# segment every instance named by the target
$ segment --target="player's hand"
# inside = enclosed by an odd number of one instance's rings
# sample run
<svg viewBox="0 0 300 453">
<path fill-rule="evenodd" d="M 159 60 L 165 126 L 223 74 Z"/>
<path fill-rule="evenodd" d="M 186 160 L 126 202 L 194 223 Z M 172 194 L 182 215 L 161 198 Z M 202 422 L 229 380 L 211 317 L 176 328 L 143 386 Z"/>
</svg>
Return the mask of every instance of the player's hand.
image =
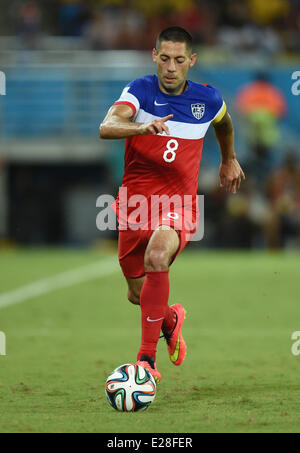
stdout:
<svg viewBox="0 0 300 453">
<path fill-rule="evenodd" d="M 241 181 L 245 179 L 245 175 L 238 162 L 237 159 L 234 158 L 220 164 L 219 172 L 220 180 L 220 186 L 225 188 L 227 192 L 233 191 L 231 192 L 235 194 L 237 190 L 240 186 Z"/>
<path fill-rule="evenodd" d="M 152 134 L 157 134 L 165 132 L 167 135 L 171 135 L 168 127 L 165 123 L 169 120 L 175 115 L 171 114 L 170 115 L 154 120 L 153 121 L 149 123 L 145 123 L 141 124 L 141 135 Z"/>
</svg>

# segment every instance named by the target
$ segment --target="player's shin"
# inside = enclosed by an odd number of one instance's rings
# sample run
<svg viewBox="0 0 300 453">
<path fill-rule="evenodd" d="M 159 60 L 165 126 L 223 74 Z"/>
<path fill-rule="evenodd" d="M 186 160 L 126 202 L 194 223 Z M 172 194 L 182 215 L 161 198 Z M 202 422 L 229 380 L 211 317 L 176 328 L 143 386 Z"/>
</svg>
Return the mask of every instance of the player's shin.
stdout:
<svg viewBox="0 0 300 453">
<path fill-rule="evenodd" d="M 146 272 L 146 277 L 142 289 L 140 299 L 142 326 L 142 333 L 141 346 L 138 355 L 138 360 L 143 355 L 147 355 L 155 359 L 157 344 L 160 334 L 162 323 L 164 319 L 168 304 L 169 292 L 169 273 L 168 269 L 163 271 L 150 271 Z"/>
</svg>

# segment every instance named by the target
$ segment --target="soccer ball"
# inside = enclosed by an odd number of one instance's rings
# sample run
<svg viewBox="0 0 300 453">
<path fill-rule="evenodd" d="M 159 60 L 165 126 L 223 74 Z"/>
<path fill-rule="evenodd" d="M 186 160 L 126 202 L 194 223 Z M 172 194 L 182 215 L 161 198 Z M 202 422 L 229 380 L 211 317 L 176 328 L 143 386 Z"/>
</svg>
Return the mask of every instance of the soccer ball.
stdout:
<svg viewBox="0 0 300 453">
<path fill-rule="evenodd" d="M 109 402 L 114 409 L 124 412 L 134 412 L 147 409 L 154 399 L 156 394 L 156 386 L 155 381 L 149 371 L 140 365 L 130 364 L 125 364 L 116 368 L 108 377 L 106 383 L 105 392 Z"/>
</svg>

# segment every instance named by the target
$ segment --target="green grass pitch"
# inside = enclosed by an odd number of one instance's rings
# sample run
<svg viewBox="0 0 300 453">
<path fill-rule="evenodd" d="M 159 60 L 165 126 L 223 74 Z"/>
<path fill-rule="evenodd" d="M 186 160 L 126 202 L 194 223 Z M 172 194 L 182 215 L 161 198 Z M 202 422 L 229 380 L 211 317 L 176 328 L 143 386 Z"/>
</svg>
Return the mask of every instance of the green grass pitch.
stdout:
<svg viewBox="0 0 300 453">
<path fill-rule="evenodd" d="M 181 302 L 188 312 L 183 332 L 187 343 L 187 357 L 181 367 L 174 367 L 169 360 L 164 340 L 159 340 L 157 364 L 162 376 L 155 400 L 147 411 L 139 413 L 119 413 L 110 407 L 105 397 L 104 386 L 108 374 L 117 366 L 126 362 L 135 362 L 140 339 L 140 309 L 126 301 L 126 284 L 119 270 L 107 276 L 53 291 L 11 306 L 0 308 L 0 330 L 6 334 L 6 356 L 0 354 L 0 432 L 196 433 L 209 432 L 300 432 L 300 385 L 299 381 L 300 357 L 292 354 L 292 333 L 300 329 L 299 304 L 299 254 L 295 253 L 223 252 L 200 252 L 185 250 L 172 266 L 170 274 L 171 286 L 170 303 Z M 103 255 L 95 251 L 41 250 L 4 251 L 0 255 L 0 293 L 6 293 L 38 280 L 103 259 Z"/>
</svg>

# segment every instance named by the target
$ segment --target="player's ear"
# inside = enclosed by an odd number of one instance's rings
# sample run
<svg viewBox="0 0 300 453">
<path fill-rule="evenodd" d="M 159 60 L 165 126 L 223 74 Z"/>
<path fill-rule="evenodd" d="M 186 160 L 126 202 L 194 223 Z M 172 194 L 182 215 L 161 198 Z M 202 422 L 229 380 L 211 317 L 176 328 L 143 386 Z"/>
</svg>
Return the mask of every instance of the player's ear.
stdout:
<svg viewBox="0 0 300 453">
<path fill-rule="evenodd" d="M 152 54 L 152 58 L 155 63 L 157 60 L 157 50 L 154 48 L 153 47 Z"/>
<path fill-rule="evenodd" d="M 195 53 L 191 55 L 190 68 L 193 67 L 196 62 L 197 57 L 197 53 L 196 55 Z"/>
</svg>

